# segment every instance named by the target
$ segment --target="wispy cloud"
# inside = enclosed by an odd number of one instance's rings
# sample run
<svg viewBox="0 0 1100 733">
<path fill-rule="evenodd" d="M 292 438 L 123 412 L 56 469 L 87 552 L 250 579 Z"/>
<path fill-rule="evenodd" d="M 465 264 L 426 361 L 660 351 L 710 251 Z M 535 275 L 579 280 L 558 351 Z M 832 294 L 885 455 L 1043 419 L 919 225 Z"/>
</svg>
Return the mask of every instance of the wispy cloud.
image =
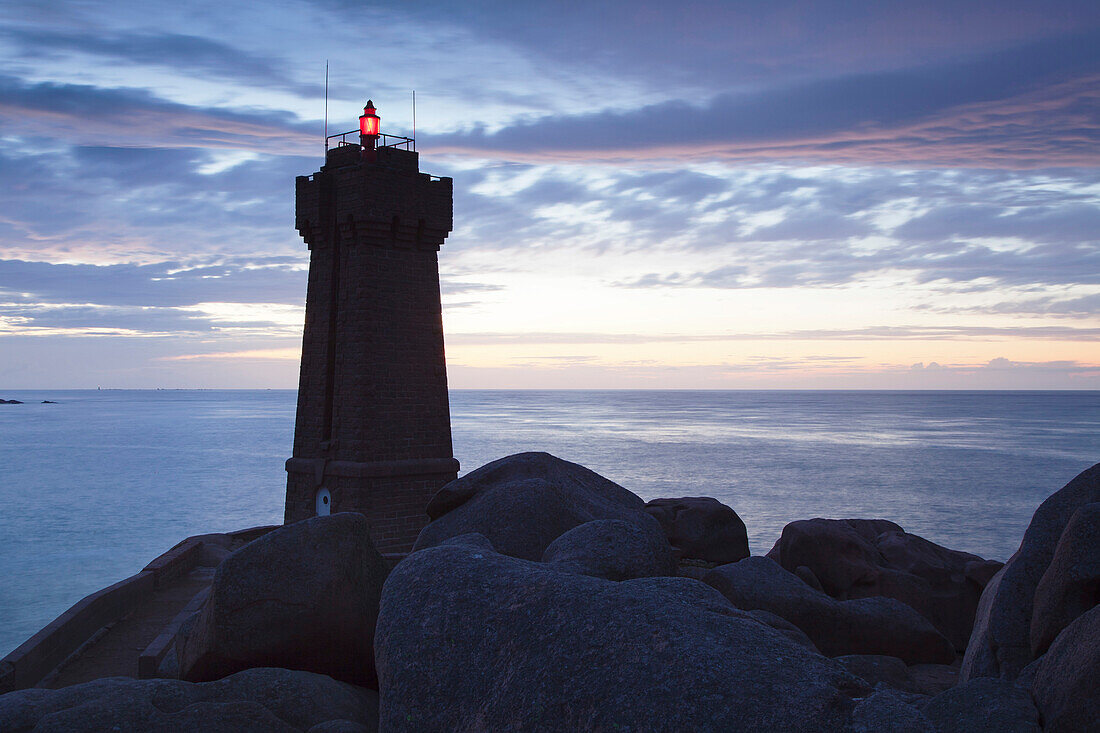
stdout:
<svg viewBox="0 0 1100 733">
<path fill-rule="evenodd" d="M 283 257 L 249 259 L 227 257 L 204 263 L 162 262 L 148 265 L 120 264 L 109 265 L 61 264 L 0 259 L 0 297 L 15 303 L 88 303 L 113 306 L 156 307 L 190 306 L 205 302 L 280 303 L 300 306 L 304 303 L 306 274 L 302 262 Z"/>
<path fill-rule="evenodd" d="M 150 263 L 183 259 L 205 259 L 246 254 L 264 257 L 296 255 L 304 262 L 309 255 L 290 225 L 293 203 L 289 190 L 294 177 L 314 162 L 293 157 L 248 156 L 233 152 L 190 149 L 94 147 L 44 148 L 0 141 L 0 184 L 6 193 L 0 200 L 0 258 L 69 263 Z"/>
<path fill-rule="evenodd" d="M 152 66 L 168 69 L 175 73 L 231 81 L 254 87 L 277 89 L 300 95 L 317 96 L 321 90 L 317 83 L 303 84 L 290 77 L 286 61 L 253 54 L 210 38 L 172 32 L 119 32 L 101 31 L 93 33 L 32 27 L 8 27 L 0 36 L 15 45 L 23 54 L 36 57 L 66 54 L 98 58 L 113 63 L 121 62 L 144 68 Z"/>
<path fill-rule="evenodd" d="M 1034 315 L 1059 318 L 1080 318 L 1100 315 L 1100 293 L 1078 297 L 1050 296 L 1037 297 L 1023 297 L 1017 300 L 1008 300 L 985 305 L 959 306 L 939 306 L 928 304 L 917 306 L 918 309 L 950 314 L 1013 314 Z"/>
<path fill-rule="evenodd" d="M 1017 373 L 1075 375 L 1100 376 L 1100 363 L 1084 363 L 1074 360 L 1030 361 L 1015 361 L 1000 356 L 987 362 L 974 364 L 941 364 L 933 361 L 927 364 L 922 362 L 911 365 L 910 370 L 916 372 L 943 373 L 952 373 L 962 375 L 979 375 L 991 373 L 1008 374 Z"/>
<path fill-rule="evenodd" d="M 966 61 L 844 76 L 747 92 L 720 94 L 703 105 L 667 100 L 631 111 L 534 119 L 490 132 L 481 127 L 432 139 L 435 150 L 521 160 L 628 161 L 637 158 L 817 161 L 830 163 L 1002 167 L 1097 165 L 1100 128 L 1095 112 L 1099 100 L 1100 52 L 1092 33 L 1025 44 Z"/>
<path fill-rule="evenodd" d="M 59 138 L 79 144 L 124 147 L 161 147 L 246 150 L 280 155 L 309 153 L 317 150 L 319 137 L 316 123 L 304 123 L 288 112 L 235 110 L 227 107 L 198 107 L 165 100 L 148 91 L 122 88 L 103 88 L 85 84 L 29 83 L 10 76 L 0 76 L 0 121 L 8 135 L 20 135 L 32 138 Z"/>
<path fill-rule="evenodd" d="M 257 349 L 227 352 L 217 352 L 193 354 L 188 354 L 160 357 L 159 360 L 164 361 L 222 360 L 230 360 L 299 361 L 301 357 L 301 349 L 285 348 L 283 349 Z"/>
<path fill-rule="evenodd" d="M 561 368 L 488 368 L 460 364 L 450 367 L 467 385 L 479 388 L 519 388 L 535 386 L 570 389 L 580 384 L 610 389 L 649 388 L 670 388 L 891 389 L 1033 389 L 1037 388 L 1096 389 L 1100 384 L 1100 364 L 1068 360 L 1025 362 L 998 357 L 984 362 L 915 364 L 875 363 L 860 360 L 844 364 L 816 365 L 805 358 L 751 357 L 741 360 L 710 364 L 672 365 L 658 363 L 628 362 L 575 363 Z"/>
<path fill-rule="evenodd" d="M 447 343 L 457 345 L 544 344 L 640 344 L 744 341 L 911 341 L 1036 339 L 1058 341 L 1100 341 L 1100 328 L 1084 328 L 1053 326 L 994 327 L 990 326 L 880 326 L 876 327 L 845 329 L 807 329 L 776 332 L 741 332 L 700 334 L 682 333 L 565 333 L 531 332 L 497 333 L 452 333 L 447 335 Z M 814 356 L 815 360 L 830 360 L 839 358 L 834 356 Z"/>
</svg>

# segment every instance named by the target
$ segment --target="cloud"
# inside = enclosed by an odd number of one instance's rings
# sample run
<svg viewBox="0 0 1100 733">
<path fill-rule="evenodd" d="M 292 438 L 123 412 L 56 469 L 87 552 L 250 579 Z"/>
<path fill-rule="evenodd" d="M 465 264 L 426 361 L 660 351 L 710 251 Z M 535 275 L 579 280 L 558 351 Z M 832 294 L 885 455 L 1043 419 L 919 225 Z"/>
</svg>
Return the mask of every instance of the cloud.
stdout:
<svg viewBox="0 0 1100 733">
<path fill-rule="evenodd" d="M 0 333 L 43 336 L 83 336 L 108 334 L 159 337 L 189 333 L 210 333 L 214 326 L 200 315 L 171 308 L 164 308 L 53 304 L 35 303 L 24 305 L 0 303 Z"/>
<path fill-rule="evenodd" d="M 1008 207 L 996 204 L 972 204 L 939 206 L 902 224 L 893 231 L 893 236 L 908 241 L 937 241 L 983 237 L 1018 238 L 1036 242 L 1096 242 L 1100 229 L 1100 207 L 1094 202 L 1069 201 L 1027 206 Z"/>
<path fill-rule="evenodd" d="M 578 363 L 559 368 L 547 366 L 541 369 L 526 363 L 519 367 L 479 367 L 462 364 L 450 364 L 451 380 L 465 388 L 499 389 L 504 388 L 543 388 L 576 389 L 578 384 L 606 389 L 718 389 L 727 388 L 810 389 L 1052 389 L 1096 389 L 1100 384 L 1100 365 L 1071 360 L 1039 362 L 1019 362 L 999 357 L 983 363 L 916 365 L 854 363 L 821 365 L 803 358 L 750 357 L 741 361 L 712 364 L 672 365 L 644 362 Z"/>
<path fill-rule="evenodd" d="M 494 292 L 504 290 L 503 286 L 494 284 L 471 282 L 457 281 L 444 276 L 441 279 L 440 287 L 442 295 L 452 295 L 482 292 Z M 451 305 L 448 307 L 455 307 Z"/>
<path fill-rule="evenodd" d="M 724 289 L 818 287 L 835 287 L 849 284 L 876 273 L 893 272 L 909 273 L 916 283 L 976 283 L 975 290 L 994 290 L 1002 286 L 1100 284 L 1100 249 L 1090 242 L 1067 244 L 1025 246 L 1019 249 L 1005 250 L 982 244 L 950 242 L 929 246 L 892 243 L 869 251 L 854 244 L 841 242 L 825 250 L 799 244 L 762 249 L 738 248 L 733 258 L 743 263 L 684 273 L 650 273 L 614 283 L 621 288 L 709 288 Z"/>
<path fill-rule="evenodd" d="M 1030 326 L 1006 327 L 984 326 L 878 326 L 862 328 L 840 329 L 799 329 L 769 332 L 740 332 L 695 334 L 685 333 L 529 332 L 463 332 L 446 334 L 447 344 L 467 346 L 514 344 L 636 344 L 750 341 L 927 341 L 955 340 L 967 341 L 1024 339 L 1091 342 L 1100 340 L 1100 328 L 1057 326 Z M 814 360 L 837 359 L 835 356 L 818 356 Z"/>
<path fill-rule="evenodd" d="M 785 217 L 778 223 L 753 230 L 749 236 L 754 241 L 775 241 L 796 240 L 801 242 L 849 238 L 864 236 L 875 233 L 875 229 L 870 223 L 832 212 L 810 209 L 806 209 Z"/>
<path fill-rule="evenodd" d="M 1100 293 L 1077 297 L 1044 296 L 1005 301 L 986 305 L 970 306 L 938 306 L 926 304 L 920 308 L 938 313 L 961 314 L 1013 314 L 1040 315 L 1050 317 L 1079 318 L 1100 315 Z"/>
<path fill-rule="evenodd" d="M 6 193 L 0 200 L 0 258 L 76 262 L 154 262 L 172 259 L 254 254 L 258 257 L 297 254 L 303 262 L 308 255 L 293 228 L 293 177 L 313 170 L 317 162 L 292 156 L 252 156 L 235 152 L 191 149 L 90 147 L 42 150 L 0 143 L 0 184 Z"/>
<path fill-rule="evenodd" d="M 0 302 L 0 334 L 42 337 L 80 337 L 104 335 L 163 338 L 203 337 L 210 339 L 241 338 L 253 336 L 297 339 L 301 336 L 302 309 L 273 303 L 254 303 L 242 308 L 240 304 L 204 303 L 186 307 L 110 306 L 86 304 L 53 304 L 39 303 L 17 304 Z"/>
<path fill-rule="evenodd" d="M 1094 33 L 1085 33 L 1024 44 L 969 60 L 792 83 L 753 91 L 719 94 L 701 106 L 682 100 L 667 100 L 634 110 L 536 118 L 490 132 L 481 127 L 431 138 L 431 146 L 438 151 L 526 160 L 627 161 L 647 158 L 824 161 L 835 163 L 997 167 L 1096 165 L 1099 161 L 1100 121 L 1096 112 L 1100 101 L 1100 46 Z"/>
<path fill-rule="evenodd" d="M 168 101 L 144 90 L 49 82 L 29 83 L 10 76 L 0 76 L 0 120 L 9 136 L 26 136 L 32 138 L 63 139 L 70 143 L 122 147 L 158 147 L 244 150 L 277 154 L 309 154 L 320 147 L 320 131 L 315 123 L 304 123 L 289 112 L 236 110 L 225 107 L 199 107 Z"/>
<path fill-rule="evenodd" d="M 1096 161 L 1097 10 L 1085 2 L 1063 2 L 1037 8 L 1024 1 L 963 8 L 939 2 L 910 6 L 845 3 L 745 5 L 709 2 L 690 11 L 657 3 L 607 3 L 563 13 L 550 6 L 522 4 L 352 3 L 326 0 L 282 9 L 265 23 L 224 32 L 217 25 L 243 13 L 232 6 L 211 9 L 210 23 L 200 25 L 173 7 L 162 8 L 181 22 L 170 30 L 136 29 L 127 14 L 75 5 L 49 19 L 25 5 L 15 7 L 6 35 L 22 52 L 93 57 L 107 78 L 120 61 L 139 69 L 170 69 L 184 79 L 228 79 L 251 87 L 287 90 L 298 97 L 315 98 L 320 84 L 300 85 L 292 71 L 317 56 L 307 50 L 323 40 L 338 49 L 370 28 L 374 67 L 421 78 L 449 112 L 487 84 L 497 104 L 463 106 L 428 128 L 452 132 L 423 137 L 429 149 L 502 158 L 598 160 L 667 157 L 807 160 L 835 162 L 1047 166 Z M 0 86 L 10 129 L 49 137 L 61 129 L 87 143 L 217 147 L 270 151 L 315 149 L 317 128 L 286 112 L 180 105 L 146 91 L 71 84 L 27 83 L 8 77 Z M 466 64 L 494 62 L 478 54 L 479 46 L 507 59 L 503 72 L 471 84 Z M 280 22 L 313 18 L 297 30 L 292 44 L 265 36 L 264 30 L 286 32 Z M 577 98 L 561 99 L 561 89 L 577 89 Z M 453 130 L 466 119 L 470 129 Z"/>
<path fill-rule="evenodd" d="M 226 360 L 300 361 L 301 355 L 301 348 L 289 348 L 277 349 L 255 349 L 239 351 L 176 355 L 158 358 L 162 361 Z"/>
<path fill-rule="evenodd" d="M 113 63 L 122 62 L 142 67 L 159 67 L 192 77 L 198 76 L 235 82 L 249 87 L 272 88 L 304 96 L 318 96 L 320 89 L 317 83 L 303 84 L 293 79 L 287 72 L 288 63 L 274 58 L 256 55 L 206 37 L 168 32 L 117 32 L 101 31 L 94 33 L 25 27 L 7 29 L 2 35 L 21 49 L 22 54 L 37 57 L 47 54 L 70 53 L 104 58 Z"/>
<path fill-rule="evenodd" d="M 456 171 L 456 230 L 448 245 L 449 260 L 466 253 L 508 250 L 526 254 L 497 262 L 492 266 L 523 270 L 533 252 L 617 253 L 620 261 L 604 265 L 605 278 L 627 287 L 703 287 L 707 288 L 830 287 L 849 284 L 884 272 L 916 283 L 964 283 L 976 289 L 1091 282 L 1100 271 L 1100 253 L 1094 233 L 1100 225 L 1100 206 L 1091 169 L 1022 171 L 751 167 L 725 170 L 713 165 L 702 171 L 513 166 L 481 169 L 467 188 L 461 171 Z M 648 261 L 663 269 L 641 270 Z M 669 190 L 685 192 L 683 198 L 667 194 Z M 558 178 L 568 179 L 564 185 L 550 185 Z"/>
<path fill-rule="evenodd" d="M 175 262 L 164 262 L 147 265 L 123 264 L 111 265 L 57 264 L 0 259 L 0 298 L 16 303 L 82 303 L 115 306 L 168 307 L 189 306 L 207 302 L 261 303 L 282 303 L 301 306 L 305 296 L 306 275 L 300 263 L 287 258 L 249 259 L 222 258 L 216 261 L 191 265 Z"/>
<path fill-rule="evenodd" d="M 922 362 L 914 364 L 909 368 L 915 372 L 936 372 L 944 374 L 980 375 L 986 373 L 1009 373 L 1079 375 L 1096 376 L 1100 375 L 1100 364 L 1083 363 L 1075 360 L 1055 360 L 1039 362 L 1014 361 L 1003 357 L 997 357 L 984 363 L 978 364 L 940 364 L 934 361 L 926 365 Z"/>
<path fill-rule="evenodd" d="M 446 25 L 461 28 L 481 40 L 510 46 L 542 67 L 564 75 L 579 71 L 608 70 L 618 78 L 663 96 L 670 88 L 695 91 L 734 81 L 753 86 L 781 79 L 819 76 L 825 70 L 840 69 L 852 71 L 906 67 L 933 58 L 957 58 L 1097 26 L 1100 15 L 1093 4 L 1080 0 L 1052 0 L 1040 7 L 1026 0 L 1003 0 L 995 4 L 926 0 L 920 3 L 883 3 L 870 0 L 819 0 L 813 3 L 779 0 L 764 3 L 703 0 L 681 5 L 651 0 L 622 0 L 574 5 L 564 14 L 556 3 L 485 0 L 457 3 L 433 1 L 413 3 L 390 1 L 370 4 L 409 16 L 413 26 Z M 343 18 L 355 18 L 363 6 L 353 0 L 314 0 L 316 5 Z"/>
</svg>

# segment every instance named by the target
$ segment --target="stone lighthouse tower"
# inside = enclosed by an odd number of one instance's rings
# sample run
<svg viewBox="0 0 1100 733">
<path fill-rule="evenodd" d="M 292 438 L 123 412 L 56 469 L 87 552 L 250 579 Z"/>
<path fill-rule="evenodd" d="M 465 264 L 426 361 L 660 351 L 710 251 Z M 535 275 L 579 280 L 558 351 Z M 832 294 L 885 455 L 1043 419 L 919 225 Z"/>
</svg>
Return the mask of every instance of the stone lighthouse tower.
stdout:
<svg viewBox="0 0 1100 733">
<path fill-rule="evenodd" d="M 359 130 L 332 136 L 337 146 L 327 148 L 325 164 L 315 174 L 296 178 L 296 227 L 311 251 L 293 457 L 286 462 L 288 477 L 285 512 L 287 523 L 330 512 L 356 511 L 369 518 L 373 542 L 383 552 L 408 552 L 427 518 L 424 512 L 428 500 L 443 484 L 457 477 L 458 462 L 453 459 L 442 324 L 437 253 L 452 227 L 452 180 L 420 173 L 413 140 L 381 134 L 374 104 L 368 101 Z M 346 139 L 359 132 L 357 143 Z"/>
</svg>

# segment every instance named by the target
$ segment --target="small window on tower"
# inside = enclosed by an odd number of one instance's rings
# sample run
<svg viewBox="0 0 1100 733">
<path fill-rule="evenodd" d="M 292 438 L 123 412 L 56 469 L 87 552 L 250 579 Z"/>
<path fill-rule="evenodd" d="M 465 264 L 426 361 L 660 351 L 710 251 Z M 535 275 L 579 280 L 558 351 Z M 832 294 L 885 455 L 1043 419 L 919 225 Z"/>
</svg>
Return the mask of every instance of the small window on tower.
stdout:
<svg viewBox="0 0 1100 733">
<path fill-rule="evenodd" d="M 331 492 L 326 488 L 320 488 L 317 492 L 315 498 L 315 510 L 317 516 L 323 516 L 331 514 L 332 506 Z"/>
</svg>

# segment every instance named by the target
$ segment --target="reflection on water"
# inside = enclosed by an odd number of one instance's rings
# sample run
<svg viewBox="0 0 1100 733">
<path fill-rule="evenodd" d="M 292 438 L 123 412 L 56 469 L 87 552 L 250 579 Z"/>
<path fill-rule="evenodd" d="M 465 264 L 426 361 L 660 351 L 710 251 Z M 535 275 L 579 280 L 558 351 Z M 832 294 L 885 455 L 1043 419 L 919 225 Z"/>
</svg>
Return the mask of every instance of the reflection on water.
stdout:
<svg viewBox="0 0 1100 733">
<path fill-rule="evenodd" d="M 1100 393 L 680 392 L 521 392 L 465 391 L 451 393 L 455 453 L 466 471 L 510 453 L 540 449 L 590 467 L 644 497 L 713 495 L 736 509 L 747 524 L 753 553 L 767 552 L 786 522 L 807 517 L 884 517 L 943 545 L 1003 560 L 1014 551 L 1036 505 L 1075 475 L 1100 459 Z M 283 465 L 291 450 L 295 395 L 293 391 L 47 391 L 2 394 L 28 403 L 0 408 L 0 655 L 4 654 L 87 593 L 125 577 L 187 535 L 281 522 L 285 477 Z"/>
<path fill-rule="evenodd" d="M 452 405 L 456 452 L 467 470 L 499 456 L 536 447 L 594 468 L 644 497 L 712 494 L 735 508 L 747 522 L 753 552 L 767 551 L 787 521 L 815 516 L 883 516 L 945 545 L 1004 559 L 1014 551 L 1033 510 L 1043 498 L 1100 458 L 1100 393 L 887 392 L 461 392 L 454 395 Z"/>
</svg>

